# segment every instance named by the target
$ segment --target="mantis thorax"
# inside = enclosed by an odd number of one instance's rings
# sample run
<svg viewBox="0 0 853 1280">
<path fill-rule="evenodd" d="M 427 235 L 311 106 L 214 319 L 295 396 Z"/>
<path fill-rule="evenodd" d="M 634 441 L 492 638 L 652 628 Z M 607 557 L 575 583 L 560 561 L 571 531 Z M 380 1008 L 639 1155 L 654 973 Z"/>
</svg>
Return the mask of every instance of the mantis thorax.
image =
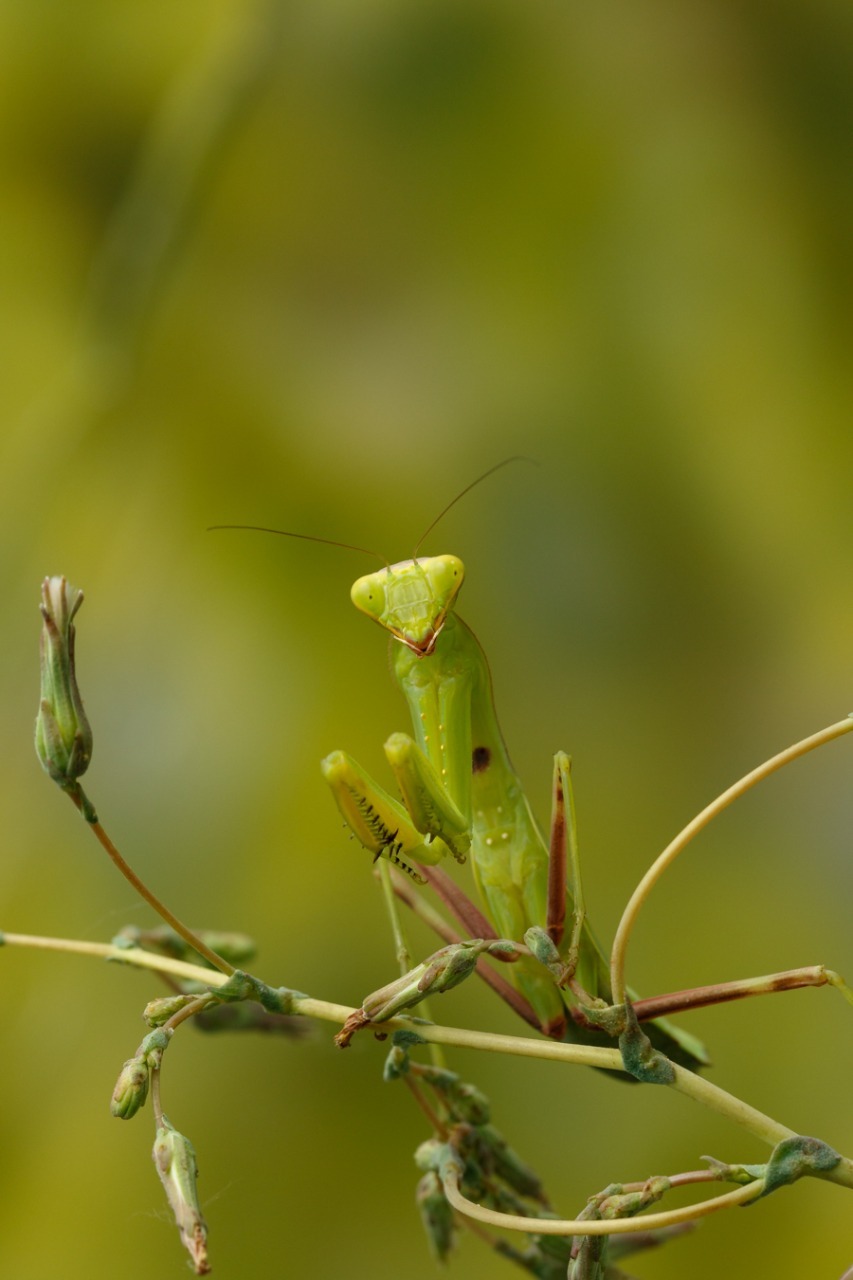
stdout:
<svg viewBox="0 0 853 1280">
<path fill-rule="evenodd" d="M 400 562 L 370 575 L 359 578 L 352 587 L 351 597 L 355 606 L 420 656 L 426 656 L 431 653 L 464 579 L 464 567 L 459 558 L 449 555 Z"/>
</svg>

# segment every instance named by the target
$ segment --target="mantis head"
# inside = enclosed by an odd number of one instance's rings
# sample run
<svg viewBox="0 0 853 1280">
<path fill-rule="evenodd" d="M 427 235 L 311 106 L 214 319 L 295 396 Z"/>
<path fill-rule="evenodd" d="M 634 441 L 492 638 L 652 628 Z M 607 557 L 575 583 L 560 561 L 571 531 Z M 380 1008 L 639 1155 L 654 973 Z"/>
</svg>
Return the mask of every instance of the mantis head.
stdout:
<svg viewBox="0 0 853 1280">
<path fill-rule="evenodd" d="M 464 565 L 451 554 L 401 562 L 369 575 L 359 578 L 352 587 L 351 597 L 355 606 L 421 657 L 432 653 L 436 640 L 453 605 L 464 578 Z"/>
</svg>

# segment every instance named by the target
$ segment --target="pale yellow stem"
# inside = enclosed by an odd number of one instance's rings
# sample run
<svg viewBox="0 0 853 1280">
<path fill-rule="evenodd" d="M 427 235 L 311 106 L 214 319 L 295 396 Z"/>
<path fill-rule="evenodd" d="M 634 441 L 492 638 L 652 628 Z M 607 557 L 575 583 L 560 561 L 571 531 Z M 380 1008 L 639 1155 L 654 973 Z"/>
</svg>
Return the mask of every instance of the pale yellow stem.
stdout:
<svg viewBox="0 0 853 1280">
<path fill-rule="evenodd" d="M 691 840 L 725 808 L 755 785 L 786 765 L 815 749 L 853 730 L 853 718 L 848 717 L 793 745 L 756 768 L 726 790 L 696 816 L 662 852 L 640 881 L 625 908 L 614 939 L 611 955 L 611 987 L 614 1004 L 623 1004 L 626 998 L 625 963 L 627 944 L 639 912 L 654 886 Z"/>
<path fill-rule="evenodd" d="M 566 1220 L 528 1217 L 503 1213 L 478 1204 L 466 1198 L 459 1189 L 456 1169 L 450 1169 L 443 1181 L 445 1194 L 452 1207 L 461 1214 L 496 1227 L 540 1235 L 572 1236 L 577 1235 L 606 1235 L 638 1233 L 697 1219 L 726 1208 L 746 1204 L 760 1195 L 764 1184 L 760 1179 L 714 1198 L 690 1206 L 627 1218 L 607 1220 L 571 1219 Z"/>
</svg>

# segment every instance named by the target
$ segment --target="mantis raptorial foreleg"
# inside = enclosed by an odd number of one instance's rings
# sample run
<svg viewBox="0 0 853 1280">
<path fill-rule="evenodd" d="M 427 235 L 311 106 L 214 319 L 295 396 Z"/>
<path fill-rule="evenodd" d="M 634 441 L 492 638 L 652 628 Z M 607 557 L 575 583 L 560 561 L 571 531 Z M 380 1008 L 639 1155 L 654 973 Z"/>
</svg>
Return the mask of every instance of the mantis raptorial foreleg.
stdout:
<svg viewBox="0 0 853 1280">
<path fill-rule="evenodd" d="M 389 795 L 346 753 L 337 750 L 324 759 L 322 766 L 324 776 L 332 789 L 344 819 L 359 840 L 376 858 L 385 857 L 421 884 L 427 883 L 416 869 L 416 865 L 433 865 L 449 854 L 464 862 L 470 842 L 463 820 L 448 797 L 442 797 L 439 792 L 432 793 L 432 805 L 428 805 L 422 790 L 410 785 L 410 793 L 420 801 L 421 825 L 416 824 L 414 815 Z M 437 812 L 443 801 L 445 839 L 438 837 L 437 829 L 431 830 L 422 815 L 429 814 L 438 827 Z"/>
</svg>

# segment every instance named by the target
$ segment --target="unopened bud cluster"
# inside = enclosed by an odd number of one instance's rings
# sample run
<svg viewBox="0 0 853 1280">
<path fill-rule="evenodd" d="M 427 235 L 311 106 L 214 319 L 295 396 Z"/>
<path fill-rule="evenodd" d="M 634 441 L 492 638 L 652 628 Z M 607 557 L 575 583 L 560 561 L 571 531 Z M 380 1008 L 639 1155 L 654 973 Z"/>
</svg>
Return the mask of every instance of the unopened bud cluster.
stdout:
<svg viewBox="0 0 853 1280">
<path fill-rule="evenodd" d="M 398 1033 L 394 1038 L 392 1071 L 385 1078 L 394 1078 L 407 1073 L 414 1085 L 431 1087 L 443 1126 L 442 1137 L 433 1137 L 422 1143 L 415 1153 L 415 1162 L 422 1174 L 416 1193 L 417 1205 L 432 1251 L 439 1261 L 445 1262 L 455 1241 L 455 1217 L 444 1192 L 445 1180 L 452 1175 L 466 1196 L 504 1212 L 533 1217 L 549 1211 L 548 1201 L 538 1175 L 522 1160 L 492 1124 L 490 1102 L 479 1089 L 445 1068 L 408 1062 L 407 1033 Z M 531 1246 L 532 1254 L 523 1264 L 536 1275 L 551 1276 L 549 1270 L 539 1268 L 538 1246 Z M 568 1261 L 568 1243 L 563 1250 L 563 1275 Z"/>
</svg>

